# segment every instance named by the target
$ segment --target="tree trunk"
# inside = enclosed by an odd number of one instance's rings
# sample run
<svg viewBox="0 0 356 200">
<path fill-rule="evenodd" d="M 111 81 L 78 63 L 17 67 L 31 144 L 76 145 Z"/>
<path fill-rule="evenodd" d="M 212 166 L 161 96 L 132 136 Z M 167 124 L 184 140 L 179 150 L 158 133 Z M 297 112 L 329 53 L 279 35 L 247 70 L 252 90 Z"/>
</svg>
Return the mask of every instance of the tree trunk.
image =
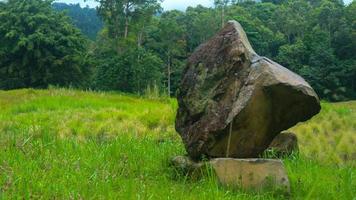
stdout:
<svg viewBox="0 0 356 200">
<path fill-rule="evenodd" d="M 128 36 L 128 31 L 129 23 L 127 13 L 125 16 L 125 27 L 124 38 L 126 39 Z"/>
<path fill-rule="evenodd" d="M 351 77 L 351 88 L 355 90 L 356 89 L 355 84 L 355 79 L 352 78 L 352 75 Z M 356 73 L 355 73 L 354 77 L 356 77 L 355 75 L 356 75 Z"/>
<path fill-rule="evenodd" d="M 129 21 L 129 17 L 130 7 L 129 0 L 126 4 L 125 11 L 125 27 L 124 38 L 126 39 L 128 37 Z"/>
<path fill-rule="evenodd" d="M 141 47 L 142 39 L 142 33 L 141 31 L 138 35 L 137 40 L 137 47 Z"/>
<path fill-rule="evenodd" d="M 116 40 L 115 38 L 116 48 L 117 46 L 116 52 L 117 50 L 117 55 L 120 55 L 122 53 L 122 49 L 120 45 L 119 38 L 117 38 Z"/>
<path fill-rule="evenodd" d="M 170 56 L 168 56 L 168 61 L 167 70 L 168 88 L 167 86 L 168 94 L 169 98 L 171 95 L 171 61 Z"/>
<path fill-rule="evenodd" d="M 144 29 L 144 25 L 141 30 L 138 34 L 137 39 L 137 45 L 139 48 L 142 44 L 143 36 Z"/>
<path fill-rule="evenodd" d="M 225 11 L 225 6 L 223 5 L 222 4 L 221 18 L 221 26 L 223 29 L 224 25 Z"/>
</svg>

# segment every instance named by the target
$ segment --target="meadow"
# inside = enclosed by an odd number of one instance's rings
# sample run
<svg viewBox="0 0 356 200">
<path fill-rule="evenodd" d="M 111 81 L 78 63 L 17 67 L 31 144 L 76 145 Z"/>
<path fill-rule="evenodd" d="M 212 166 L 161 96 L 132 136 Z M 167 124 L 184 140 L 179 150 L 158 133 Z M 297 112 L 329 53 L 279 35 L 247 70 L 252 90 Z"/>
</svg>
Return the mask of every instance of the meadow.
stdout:
<svg viewBox="0 0 356 200">
<path fill-rule="evenodd" d="M 295 126 L 291 130 L 299 136 L 300 154 L 283 159 L 290 178 L 292 191 L 290 196 L 283 196 L 272 191 L 260 194 L 241 191 L 228 190 L 219 186 L 210 176 L 199 180 L 192 180 L 178 173 L 169 166 L 169 161 L 173 156 L 184 155 L 185 151 L 181 141 L 174 129 L 175 112 L 177 107 L 175 99 L 153 97 L 149 95 L 145 97 L 116 93 L 104 93 L 53 88 L 46 90 L 29 89 L 8 91 L 0 91 L 0 199 L 205 199 L 342 199 L 351 200 L 356 198 L 356 102 L 331 103 L 323 102 L 321 113 L 309 121 Z"/>
</svg>

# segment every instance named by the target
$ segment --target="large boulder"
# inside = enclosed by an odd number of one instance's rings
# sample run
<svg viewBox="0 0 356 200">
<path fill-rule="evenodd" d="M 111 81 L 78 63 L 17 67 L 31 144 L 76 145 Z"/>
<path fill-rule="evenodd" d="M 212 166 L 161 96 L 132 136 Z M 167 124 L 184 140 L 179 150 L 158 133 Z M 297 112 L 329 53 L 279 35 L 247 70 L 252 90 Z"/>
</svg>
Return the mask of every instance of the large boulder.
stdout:
<svg viewBox="0 0 356 200">
<path fill-rule="evenodd" d="M 203 156 L 212 157 L 223 157 L 246 158 L 256 157 L 265 151 L 276 135 L 300 122 L 308 120 L 320 111 L 320 103 L 317 95 L 309 84 L 301 77 L 280 65 L 267 58 L 258 56 L 251 46 L 243 29 L 237 21 L 229 21 L 225 27 L 215 36 L 197 49 L 188 60 L 187 66 L 184 72 L 178 96 L 179 107 L 176 120 L 176 129 L 182 138 L 189 156 L 194 159 L 198 159 Z"/>
</svg>

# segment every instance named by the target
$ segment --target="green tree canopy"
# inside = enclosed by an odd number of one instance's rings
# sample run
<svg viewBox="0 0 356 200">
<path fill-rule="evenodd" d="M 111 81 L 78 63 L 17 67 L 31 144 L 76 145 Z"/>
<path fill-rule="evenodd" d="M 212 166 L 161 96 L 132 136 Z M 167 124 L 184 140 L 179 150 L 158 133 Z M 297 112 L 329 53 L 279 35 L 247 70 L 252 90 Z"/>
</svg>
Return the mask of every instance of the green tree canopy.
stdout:
<svg viewBox="0 0 356 200">
<path fill-rule="evenodd" d="M 10 0 L 5 4 L 0 7 L 0 78 L 0 88 L 5 89 L 9 89 L 27 87 L 44 88 L 51 84 L 61 86 L 82 86 L 85 81 L 85 77 L 89 70 L 83 58 L 86 47 L 86 42 L 78 29 L 74 28 L 66 14 L 55 12 L 51 6 L 52 1 L 46 0 L 28 0 L 24 1 L 20 0 Z"/>
<path fill-rule="evenodd" d="M 80 29 L 83 34 L 92 40 L 95 40 L 98 32 L 103 28 L 103 23 L 101 19 L 99 17 L 95 8 L 86 7 L 82 8 L 79 4 L 68 4 L 70 5 L 63 3 L 53 3 L 52 6 L 55 10 L 59 11 L 63 11 L 72 19 L 73 23 L 76 27 Z"/>
</svg>

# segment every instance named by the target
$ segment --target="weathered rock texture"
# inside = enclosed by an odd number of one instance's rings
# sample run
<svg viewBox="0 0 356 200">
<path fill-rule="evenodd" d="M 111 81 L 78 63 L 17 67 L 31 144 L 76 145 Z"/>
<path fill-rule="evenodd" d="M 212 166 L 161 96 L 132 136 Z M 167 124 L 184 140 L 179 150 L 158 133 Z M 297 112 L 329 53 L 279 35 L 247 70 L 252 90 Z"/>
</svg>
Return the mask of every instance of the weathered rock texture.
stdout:
<svg viewBox="0 0 356 200">
<path fill-rule="evenodd" d="M 242 158 L 257 157 L 267 148 L 276 135 L 302 121 L 306 121 L 320 111 L 320 104 L 317 95 L 308 83 L 301 77 L 267 58 L 258 56 L 252 48 L 241 25 L 235 21 L 229 21 L 225 27 L 215 36 L 196 50 L 189 59 L 182 80 L 178 96 L 179 107 L 176 120 L 176 129 L 182 138 L 190 158 L 198 159 L 205 155 L 209 157 L 227 157 Z M 229 141 L 230 129 L 232 134 Z"/>
<path fill-rule="evenodd" d="M 269 146 L 268 150 L 272 151 L 275 156 L 280 157 L 291 155 L 293 152 L 297 152 L 299 151 L 298 142 L 297 136 L 293 133 L 289 132 L 283 132 L 275 137 L 272 142 Z"/>
<path fill-rule="evenodd" d="M 290 191 L 290 183 L 284 166 L 281 160 L 269 159 L 243 159 L 221 158 L 215 159 L 205 162 L 195 162 L 184 156 L 179 156 L 172 159 L 171 164 L 178 172 L 184 173 L 184 175 L 188 175 L 194 179 L 198 179 L 205 175 L 210 174 L 210 168 L 216 177 L 220 184 L 226 187 L 234 189 L 242 189 L 258 191 L 269 189 L 278 189 L 284 193 L 288 194 Z"/>
<path fill-rule="evenodd" d="M 267 189 L 278 189 L 282 191 L 287 194 L 290 192 L 290 185 L 288 177 L 282 161 L 278 160 L 268 159 L 240 159 L 222 158 L 214 159 L 208 163 L 212 166 L 212 167 L 220 183 L 224 186 L 234 188 L 241 188 L 246 190 L 250 190 L 261 191 Z"/>
</svg>

